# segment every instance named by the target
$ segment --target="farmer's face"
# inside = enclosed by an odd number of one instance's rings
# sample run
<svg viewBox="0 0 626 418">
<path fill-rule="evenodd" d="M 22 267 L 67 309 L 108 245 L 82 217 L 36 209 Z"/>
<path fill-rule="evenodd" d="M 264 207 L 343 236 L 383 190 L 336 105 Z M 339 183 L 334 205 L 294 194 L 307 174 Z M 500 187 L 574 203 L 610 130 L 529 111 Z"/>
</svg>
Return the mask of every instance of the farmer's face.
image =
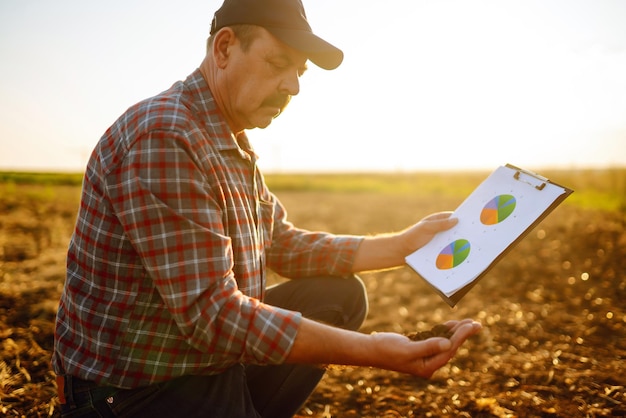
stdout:
<svg viewBox="0 0 626 418">
<path fill-rule="evenodd" d="M 284 110 L 291 98 L 299 93 L 299 79 L 306 69 L 306 56 L 281 42 L 263 28 L 258 28 L 258 35 L 250 44 L 247 50 L 243 49 L 239 40 L 235 38 L 230 44 L 227 63 L 221 75 L 222 91 L 226 92 L 222 99 L 225 115 L 234 132 L 257 127 L 265 128 Z"/>
</svg>

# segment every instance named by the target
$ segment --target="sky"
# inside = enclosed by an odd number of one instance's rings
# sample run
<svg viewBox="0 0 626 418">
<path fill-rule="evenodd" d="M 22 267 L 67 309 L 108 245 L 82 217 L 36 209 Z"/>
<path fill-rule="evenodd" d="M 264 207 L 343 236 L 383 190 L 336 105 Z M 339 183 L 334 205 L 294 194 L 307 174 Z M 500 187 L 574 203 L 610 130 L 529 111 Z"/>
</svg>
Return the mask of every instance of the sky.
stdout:
<svg viewBox="0 0 626 418">
<path fill-rule="evenodd" d="M 626 0 L 303 0 L 313 32 L 345 51 L 344 63 L 337 69 L 329 72 L 311 65 L 301 80 L 301 92 L 268 128 L 251 130 L 247 133 L 261 158 L 259 164 L 267 172 L 335 171 L 400 171 L 490 169 L 508 162 L 527 169 L 626 166 Z M 213 12 L 221 5 L 221 0 L 110 0 L 103 2 L 76 0 L 0 0 L 0 170 L 82 171 L 97 140 L 124 110 L 141 99 L 157 94 L 193 72 L 202 61 Z"/>
</svg>

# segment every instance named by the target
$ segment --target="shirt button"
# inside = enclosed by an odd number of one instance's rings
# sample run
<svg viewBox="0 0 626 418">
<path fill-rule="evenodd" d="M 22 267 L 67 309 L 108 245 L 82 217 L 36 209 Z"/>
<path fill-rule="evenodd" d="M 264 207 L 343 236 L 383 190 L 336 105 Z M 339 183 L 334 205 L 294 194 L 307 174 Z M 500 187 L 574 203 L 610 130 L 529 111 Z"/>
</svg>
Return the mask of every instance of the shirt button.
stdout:
<svg viewBox="0 0 626 418">
<path fill-rule="evenodd" d="M 114 400 L 114 399 L 111 395 L 111 397 L 106 398 L 106 402 L 109 404 L 113 404 Z"/>
</svg>

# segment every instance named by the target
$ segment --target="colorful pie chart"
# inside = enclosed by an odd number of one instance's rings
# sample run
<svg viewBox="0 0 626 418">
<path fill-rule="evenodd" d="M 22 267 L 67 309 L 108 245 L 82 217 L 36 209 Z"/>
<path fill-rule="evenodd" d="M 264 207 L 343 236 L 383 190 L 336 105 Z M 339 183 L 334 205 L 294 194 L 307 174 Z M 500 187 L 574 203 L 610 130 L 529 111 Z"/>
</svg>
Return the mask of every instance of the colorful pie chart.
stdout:
<svg viewBox="0 0 626 418">
<path fill-rule="evenodd" d="M 512 214 L 516 206 L 516 200 L 514 196 L 506 194 L 497 196 L 488 202 L 481 211 L 480 219 L 483 224 L 488 225 L 493 225 L 503 221 Z"/>
<path fill-rule="evenodd" d="M 469 255 L 471 246 L 468 240 L 464 239 L 459 239 L 444 247 L 443 249 L 439 254 L 436 260 L 436 265 L 438 269 L 443 270 L 452 269 L 462 263 Z"/>
</svg>

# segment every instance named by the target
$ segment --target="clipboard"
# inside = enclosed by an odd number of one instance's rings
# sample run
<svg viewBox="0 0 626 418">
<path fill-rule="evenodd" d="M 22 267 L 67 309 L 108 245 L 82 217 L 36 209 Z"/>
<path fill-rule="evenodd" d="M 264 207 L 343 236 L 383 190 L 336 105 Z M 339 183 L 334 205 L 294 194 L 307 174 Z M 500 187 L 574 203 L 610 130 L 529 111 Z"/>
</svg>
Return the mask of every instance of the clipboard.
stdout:
<svg viewBox="0 0 626 418">
<path fill-rule="evenodd" d="M 439 233 L 427 244 L 405 258 L 406 264 L 438 293 L 446 303 L 453 307 L 460 301 L 482 277 L 536 226 L 570 195 L 573 190 L 553 182 L 541 175 L 509 164 L 497 168 L 460 204 L 453 214 L 460 220 L 453 228 Z"/>
</svg>

